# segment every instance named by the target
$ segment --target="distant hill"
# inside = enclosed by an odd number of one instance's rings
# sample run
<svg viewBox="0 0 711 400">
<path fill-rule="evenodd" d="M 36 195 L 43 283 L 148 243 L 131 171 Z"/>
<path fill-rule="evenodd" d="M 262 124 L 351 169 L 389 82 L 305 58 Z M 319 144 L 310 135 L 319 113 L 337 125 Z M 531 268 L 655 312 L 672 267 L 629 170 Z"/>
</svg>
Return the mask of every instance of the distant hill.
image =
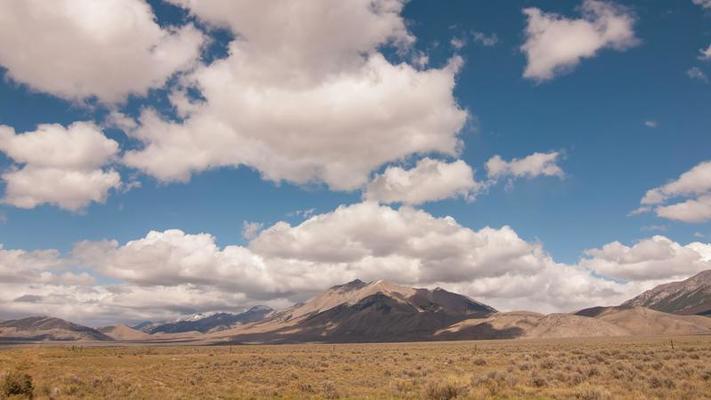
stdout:
<svg viewBox="0 0 711 400">
<path fill-rule="evenodd" d="M 550 314 L 546 315 L 529 312 L 517 312 L 497 313 L 487 318 L 470 319 L 462 321 L 435 333 L 435 339 L 502 339 L 525 338 L 563 338 L 588 337 L 645 336 L 694 335 L 711 335 L 711 318 L 693 315 L 677 315 L 658 311 L 643 307 L 595 307 L 579 311 L 574 314 Z"/>
<path fill-rule="evenodd" d="M 356 280 L 346 284 L 333 287 L 305 303 L 297 305 L 262 321 L 215 334 L 222 337 L 231 335 L 235 341 L 301 342 L 305 341 L 356 342 L 422 340 L 431 339 L 435 332 L 461 320 L 478 317 L 486 317 L 497 312 L 494 308 L 460 295 L 438 288 L 433 290 L 409 288 L 384 281 L 366 282 Z"/>
<path fill-rule="evenodd" d="M 105 334 L 95 329 L 69 322 L 61 319 L 44 316 L 38 316 L 0 322 L 0 339 L 4 340 L 31 341 L 41 341 L 45 340 L 56 341 L 109 341 L 113 339 Z"/>
<path fill-rule="evenodd" d="M 711 316 L 711 270 L 707 270 L 683 281 L 667 283 L 658 286 L 645 292 L 621 305 L 623 307 L 630 307 L 641 306 L 668 313 L 687 315 L 700 315 Z"/>
<path fill-rule="evenodd" d="M 148 322 L 132 327 L 151 334 L 166 333 L 164 334 L 191 332 L 199 332 L 203 333 L 221 330 L 228 329 L 238 324 L 245 324 L 260 321 L 274 311 L 270 307 L 259 305 L 237 314 L 227 313 L 216 313 L 208 315 L 200 315 L 171 322 L 157 324 Z"/>
<path fill-rule="evenodd" d="M 123 324 L 117 324 L 119 325 L 103 327 L 98 330 L 115 340 L 129 341 L 151 340 L 151 335 L 142 331 L 132 328 Z"/>
<path fill-rule="evenodd" d="M 633 307 L 612 307 L 606 308 L 594 318 L 611 323 L 626 330 L 630 336 L 641 336 L 684 335 L 711 334 L 711 318 L 694 315 L 677 315 L 637 306 Z"/>
<path fill-rule="evenodd" d="M 502 339 L 525 338 L 554 338 L 627 336 L 627 331 L 613 324 L 592 318 L 569 314 L 551 314 L 547 315 L 524 311 L 499 313 L 483 319 L 468 319 L 452 325 L 435 333 L 435 338 L 452 340 L 457 339 Z"/>
</svg>

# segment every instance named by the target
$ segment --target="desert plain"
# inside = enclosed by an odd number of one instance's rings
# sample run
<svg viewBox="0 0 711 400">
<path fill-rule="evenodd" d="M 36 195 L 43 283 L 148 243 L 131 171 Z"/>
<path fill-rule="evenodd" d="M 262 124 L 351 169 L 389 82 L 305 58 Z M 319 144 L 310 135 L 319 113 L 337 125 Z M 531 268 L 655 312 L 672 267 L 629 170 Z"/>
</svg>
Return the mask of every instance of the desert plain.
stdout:
<svg viewBox="0 0 711 400">
<path fill-rule="evenodd" d="M 8 398 L 63 399 L 357 399 L 572 399 L 593 400 L 616 399 L 711 399 L 711 336 L 688 337 L 537 339 L 407 343 L 192 346 L 127 344 L 110 346 L 88 343 L 65 345 L 43 344 L 0 347 L 1 396 Z M 32 391 L 8 395 L 8 387 L 22 388 L 29 378 Z"/>
</svg>

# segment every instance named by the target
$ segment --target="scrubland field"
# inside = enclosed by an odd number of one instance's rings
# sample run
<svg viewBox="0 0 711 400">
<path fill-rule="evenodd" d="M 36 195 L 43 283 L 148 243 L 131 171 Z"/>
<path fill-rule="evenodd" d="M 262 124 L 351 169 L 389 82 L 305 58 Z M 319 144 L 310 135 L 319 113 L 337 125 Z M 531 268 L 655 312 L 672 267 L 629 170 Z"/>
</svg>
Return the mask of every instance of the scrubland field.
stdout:
<svg viewBox="0 0 711 400">
<path fill-rule="evenodd" d="M 280 398 L 295 399 L 596 399 L 711 399 L 711 337 L 627 339 L 528 340 L 391 344 L 298 345 L 198 347 L 136 346 L 111 347 L 71 346 L 32 346 L 0 348 L 1 397 L 18 398 L 100 398 L 179 399 L 202 398 L 240 399 Z"/>
</svg>

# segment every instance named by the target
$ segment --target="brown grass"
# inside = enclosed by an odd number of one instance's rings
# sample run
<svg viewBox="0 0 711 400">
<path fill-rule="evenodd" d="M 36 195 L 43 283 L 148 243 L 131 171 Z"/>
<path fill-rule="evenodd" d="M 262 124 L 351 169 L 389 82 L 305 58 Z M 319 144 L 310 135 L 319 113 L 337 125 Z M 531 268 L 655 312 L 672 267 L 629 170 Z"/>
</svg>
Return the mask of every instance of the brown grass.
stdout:
<svg viewBox="0 0 711 400">
<path fill-rule="evenodd" d="M 35 399 L 94 398 L 183 399 L 197 398 L 254 399 L 278 398 L 291 399 L 559 399 L 601 400 L 624 399 L 711 399 L 711 337 L 674 338 L 674 349 L 667 338 L 641 339 L 519 340 L 505 341 L 390 344 L 306 345 L 205 347 L 83 347 L 39 346 L 0 348 L 0 378 L 12 377 L 13 382 L 23 382 L 24 376 L 30 376 Z"/>
</svg>

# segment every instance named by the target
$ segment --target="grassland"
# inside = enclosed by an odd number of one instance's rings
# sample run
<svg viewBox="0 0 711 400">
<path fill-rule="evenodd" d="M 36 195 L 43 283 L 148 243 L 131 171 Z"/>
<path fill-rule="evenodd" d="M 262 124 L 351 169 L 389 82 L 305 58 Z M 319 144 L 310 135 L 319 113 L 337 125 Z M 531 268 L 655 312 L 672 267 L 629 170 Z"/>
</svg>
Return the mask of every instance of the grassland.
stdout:
<svg viewBox="0 0 711 400">
<path fill-rule="evenodd" d="M 0 348 L 0 373 L 6 388 L 9 380 L 24 376 L 31 376 L 34 398 L 95 398 L 180 399 L 203 398 L 239 399 L 279 398 L 294 399 L 578 399 L 711 399 L 711 337 L 687 337 L 671 338 L 634 339 L 559 340 L 327 345 L 322 344 L 265 346 L 195 347 L 126 346 L 120 347 L 34 346 Z"/>
</svg>

